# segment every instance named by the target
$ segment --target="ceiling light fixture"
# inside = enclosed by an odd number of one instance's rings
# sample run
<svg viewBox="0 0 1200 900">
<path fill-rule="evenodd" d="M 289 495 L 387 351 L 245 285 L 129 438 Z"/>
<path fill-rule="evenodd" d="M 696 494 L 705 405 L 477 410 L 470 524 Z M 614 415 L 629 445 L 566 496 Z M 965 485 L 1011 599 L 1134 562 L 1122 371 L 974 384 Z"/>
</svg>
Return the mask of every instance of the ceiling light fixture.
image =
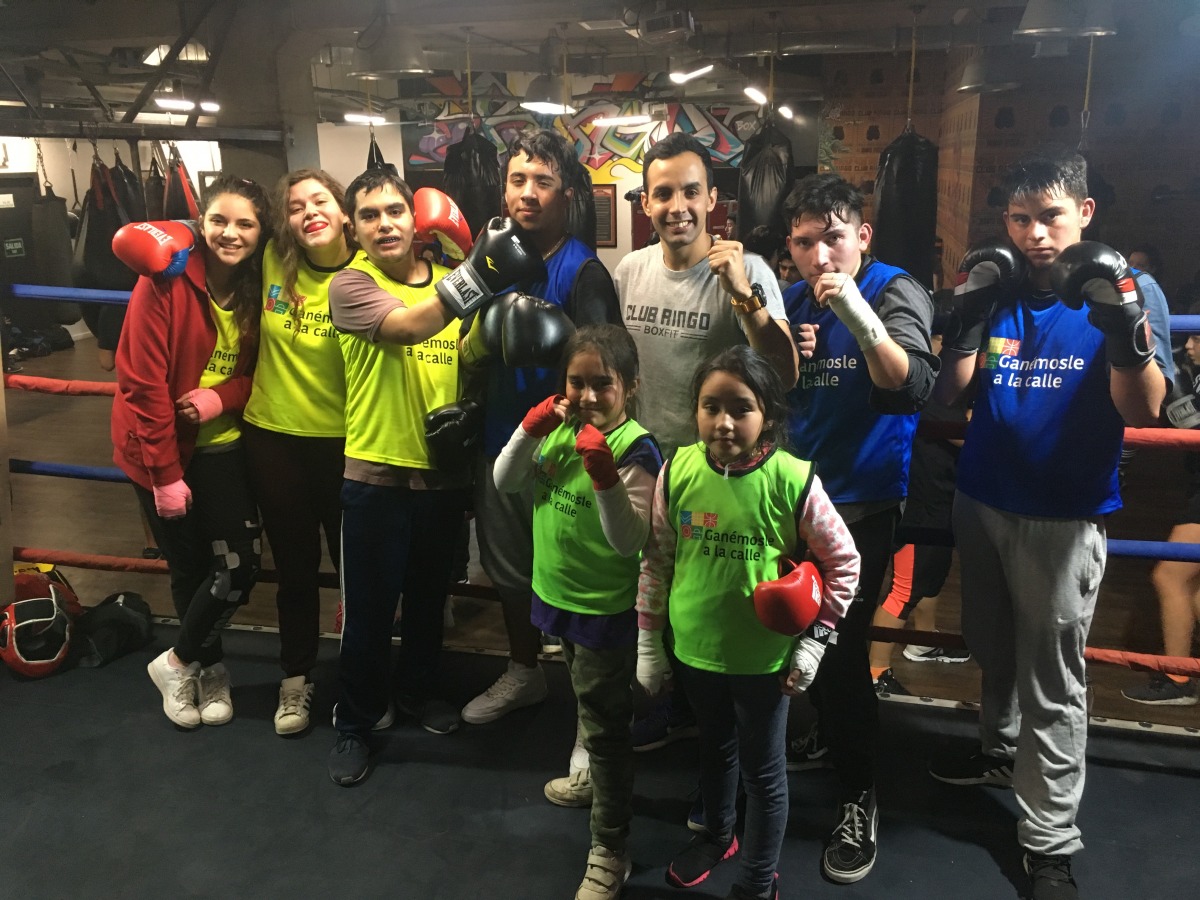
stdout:
<svg viewBox="0 0 1200 900">
<path fill-rule="evenodd" d="M 676 84 L 684 84 L 694 79 L 712 72 L 714 68 L 714 64 L 706 64 L 692 70 L 688 71 L 677 70 L 670 73 L 669 77 L 672 82 Z"/>
<path fill-rule="evenodd" d="M 759 105 L 765 105 L 768 101 L 766 95 L 758 88 L 753 85 L 749 85 L 744 88 L 745 95 L 751 99 L 755 103 Z"/>
<path fill-rule="evenodd" d="M 784 119 L 792 119 L 794 115 L 792 109 L 786 105 L 779 105 L 776 110 Z"/>
<path fill-rule="evenodd" d="M 153 96 L 154 105 L 158 108 L 170 112 L 190 112 L 195 109 L 196 103 L 184 96 L 181 79 L 165 82 L 156 90 Z"/>
<path fill-rule="evenodd" d="M 535 113 L 543 115 L 566 115 L 573 114 L 578 110 L 570 104 L 570 82 L 566 76 L 542 74 L 535 77 L 530 83 L 521 107 Z"/>
<path fill-rule="evenodd" d="M 374 114 L 358 112 L 348 112 L 344 114 L 344 121 L 351 124 L 362 124 L 374 126 L 387 124 L 384 116 Z"/>
<path fill-rule="evenodd" d="M 625 126 L 633 126 L 646 124 L 652 121 L 652 116 L 644 114 L 632 114 L 634 115 L 611 116 L 599 116 L 593 119 L 591 124 L 602 127 Z"/>
<path fill-rule="evenodd" d="M 1016 74 L 1016 68 L 1010 56 L 1001 53 L 998 48 L 984 48 L 977 51 L 969 58 L 956 89 L 960 93 L 997 93 L 1017 89 L 1021 83 Z"/>
<path fill-rule="evenodd" d="M 364 48 L 361 59 L 356 59 L 354 70 L 347 73 L 352 77 L 368 80 L 388 80 L 404 75 L 432 75 L 433 69 L 428 63 L 418 35 L 386 9 L 381 14 L 382 22 L 376 39 Z"/>
<path fill-rule="evenodd" d="M 1117 33 L 1113 11 L 1114 3 L 1110 0 L 1029 0 L 1018 27 L 1013 32 L 1015 36 L 1031 38 L 1060 38 L 1105 36 Z"/>
</svg>

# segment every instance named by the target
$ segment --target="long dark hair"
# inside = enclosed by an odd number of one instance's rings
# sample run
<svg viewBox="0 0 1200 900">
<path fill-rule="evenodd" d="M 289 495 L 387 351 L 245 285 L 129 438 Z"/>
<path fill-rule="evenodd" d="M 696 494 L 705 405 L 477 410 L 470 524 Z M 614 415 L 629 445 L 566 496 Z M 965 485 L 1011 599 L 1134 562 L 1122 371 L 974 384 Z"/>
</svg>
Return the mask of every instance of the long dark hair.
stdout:
<svg viewBox="0 0 1200 900">
<path fill-rule="evenodd" d="M 691 391 L 693 416 L 698 407 L 701 389 L 708 377 L 717 372 L 725 372 L 743 382 L 755 396 L 763 410 L 764 422 L 759 444 L 766 442 L 785 449 L 789 444 L 787 427 L 788 413 L 786 394 L 781 379 L 764 357 L 747 345 L 734 345 L 699 365 L 693 377 Z"/>
<path fill-rule="evenodd" d="M 275 230 L 270 200 L 263 188 L 255 182 L 229 175 L 221 175 L 212 182 L 206 191 L 202 216 L 207 214 L 208 209 L 219 196 L 230 194 L 242 197 L 251 203 L 260 226 L 260 236 L 254 252 L 234 268 L 231 279 L 231 285 L 234 297 L 232 311 L 242 339 L 252 343 L 257 341 L 262 293 L 262 262 L 266 245 Z"/>
</svg>

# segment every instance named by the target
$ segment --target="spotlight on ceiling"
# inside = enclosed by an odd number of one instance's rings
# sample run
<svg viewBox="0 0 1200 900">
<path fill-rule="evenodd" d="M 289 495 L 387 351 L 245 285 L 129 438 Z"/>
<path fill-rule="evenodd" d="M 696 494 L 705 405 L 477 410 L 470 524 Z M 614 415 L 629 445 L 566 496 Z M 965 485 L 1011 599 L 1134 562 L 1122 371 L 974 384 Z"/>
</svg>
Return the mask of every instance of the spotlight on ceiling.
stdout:
<svg viewBox="0 0 1200 900">
<path fill-rule="evenodd" d="M 195 109 L 196 103 L 185 96 L 181 81 L 177 79 L 162 84 L 155 92 L 153 96 L 154 105 L 159 109 L 171 112 L 189 112 Z"/>
<path fill-rule="evenodd" d="M 786 105 L 781 105 L 777 107 L 776 112 L 785 119 L 793 119 L 794 114 L 791 108 Z"/>
<path fill-rule="evenodd" d="M 1096 37 L 1117 34 L 1112 0 L 1029 0 L 1024 13 L 1014 35 L 1019 37 L 1040 38 Z"/>
<path fill-rule="evenodd" d="M 352 124 L 379 125 L 383 125 L 387 122 L 384 116 L 371 113 L 353 112 L 348 112 L 344 114 L 344 122 Z"/>
</svg>

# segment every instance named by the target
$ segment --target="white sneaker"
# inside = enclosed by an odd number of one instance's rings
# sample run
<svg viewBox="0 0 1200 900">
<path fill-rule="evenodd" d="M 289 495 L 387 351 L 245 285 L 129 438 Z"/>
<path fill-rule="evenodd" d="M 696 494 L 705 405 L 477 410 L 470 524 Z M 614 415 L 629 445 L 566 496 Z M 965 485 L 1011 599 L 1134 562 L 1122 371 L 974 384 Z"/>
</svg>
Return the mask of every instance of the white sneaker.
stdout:
<svg viewBox="0 0 1200 900">
<path fill-rule="evenodd" d="M 578 725 L 575 741 L 571 754 L 569 764 L 569 774 L 573 774 L 590 768 L 590 757 L 583 743 L 581 729 Z"/>
<path fill-rule="evenodd" d="M 315 686 L 306 680 L 305 676 L 301 675 L 282 679 L 279 692 L 279 704 L 274 717 L 274 724 L 277 735 L 288 735 L 302 732 L 308 727 L 310 718 L 310 706 Z"/>
<path fill-rule="evenodd" d="M 200 669 L 199 662 L 192 662 L 184 669 L 175 669 L 167 662 L 171 650 L 167 649 L 147 665 L 148 673 L 163 696 L 163 711 L 172 722 L 184 728 L 195 728 L 201 724 L 201 717 L 196 704 L 197 678 Z"/>
<path fill-rule="evenodd" d="M 232 719 L 233 711 L 230 690 L 230 680 L 228 672 L 223 663 L 218 662 L 212 666 L 200 670 L 198 680 L 198 706 L 201 721 L 207 725 L 224 725 Z"/>
<path fill-rule="evenodd" d="M 624 884 L 631 874 L 631 860 L 627 854 L 619 854 L 601 846 L 595 846 L 589 854 L 585 876 L 575 896 L 575 900 L 614 900 L 620 896 Z"/>
<path fill-rule="evenodd" d="M 482 694 L 468 703 L 462 710 L 462 719 L 469 724 L 482 724 L 494 721 L 514 710 L 541 702 L 546 698 L 548 691 L 544 674 L 540 666 L 529 668 L 521 666 L 510 659 L 506 672 Z"/>
</svg>

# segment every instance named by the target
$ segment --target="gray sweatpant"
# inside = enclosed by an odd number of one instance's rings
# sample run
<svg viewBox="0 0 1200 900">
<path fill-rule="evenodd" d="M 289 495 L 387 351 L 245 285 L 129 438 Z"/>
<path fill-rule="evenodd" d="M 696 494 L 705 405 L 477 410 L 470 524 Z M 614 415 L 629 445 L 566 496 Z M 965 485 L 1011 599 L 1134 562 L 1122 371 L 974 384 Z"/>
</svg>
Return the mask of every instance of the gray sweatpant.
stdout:
<svg viewBox="0 0 1200 900">
<path fill-rule="evenodd" d="M 494 459 L 486 458 L 481 460 L 475 483 L 475 514 L 476 534 L 482 567 L 505 602 L 511 601 L 528 603 L 532 595 L 533 549 L 532 527 L 534 485 L 518 493 L 505 493 L 497 489 L 493 477 Z"/>
<path fill-rule="evenodd" d="M 1073 854 L 1083 846 L 1075 821 L 1084 783 L 1087 724 L 1084 649 L 1107 556 L 1103 518 L 1059 519 L 1022 516 L 996 509 L 957 492 L 954 500 L 953 525 L 960 557 L 963 633 L 983 672 L 980 729 L 982 748 L 987 754 L 1014 759 L 1014 788 L 1022 815 L 1018 825 L 1019 844 L 1033 853 L 1048 855 Z"/>
</svg>

